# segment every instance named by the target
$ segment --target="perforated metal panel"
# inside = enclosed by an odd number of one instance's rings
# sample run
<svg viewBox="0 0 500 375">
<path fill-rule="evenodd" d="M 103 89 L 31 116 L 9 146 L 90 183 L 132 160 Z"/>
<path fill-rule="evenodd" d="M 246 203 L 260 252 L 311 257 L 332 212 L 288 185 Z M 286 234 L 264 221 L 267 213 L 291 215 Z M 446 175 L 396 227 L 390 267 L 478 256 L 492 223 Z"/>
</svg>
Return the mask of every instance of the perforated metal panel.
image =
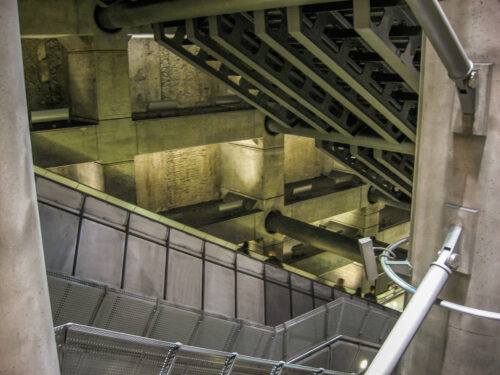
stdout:
<svg viewBox="0 0 500 375">
<path fill-rule="evenodd" d="M 274 326 L 290 319 L 291 319 L 290 304 L 290 290 L 286 287 L 269 282 L 266 282 L 265 286 L 266 290 L 266 324 Z"/>
<path fill-rule="evenodd" d="M 40 202 L 39 209 L 41 228 L 46 268 L 50 271 L 58 272 L 67 274 L 71 274 L 73 267 L 74 257 L 77 239 L 79 219 L 77 215 L 54 208 Z"/>
<path fill-rule="evenodd" d="M 155 302 L 131 297 L 122 293 L 114 292 L 108 292 L 103 301 L 95 320 L 95 327 L 141 336 L 145 333 L 148 322 L 155 307 Z"/>
<path fill-rule="evenodd" d="M 120 287 L 121 281 L 124 248 L 125 242 L 125 233 L 119 231 L 115 229 L 84 219 L 82 223 L 80 238 L 80 244 L 77 257 L 76 266 L 76 275 L 85 279 L 99 281 L 115 287 Z"/>
<path fill-rule="evenodd" d="M 311 348 L 326 339 L 325 330 L 325 317 L 326 309 L 322 308 L 311 311 L 297 319 L 295 319 L 289 323 L 285 324 L 287 333 L 287 358 L 292 358 L 301 353 Z"/>
<path fill-rule="evenodd" d="M 201 318 L 199 313 L 192 312 L 161 304 L 159 308 L 158 314 L 152 326 L 152 329 L 149 337 L 160 340 L 185 343 L 188 343 L 198 322 Z"/>
<path fill-rule="evenodd" d="M 246 274 L 238 273 L 237 278 L 237 300 L 238 318 L 245 319 L 254 322 L 265 324 L 264 288 L 264 281 L 258 278 L 247 275 Z"/>
<path fill-rule="evenodd" d="M 154 297 L 163 298 L 163 289 L 165 281 L 166 247 L 139 238 L 129 234 L 128 239 L 125 265 L 124 282 L 124 289 L 141 295 Z"/>
<path fill-rule="evenodd" d="M 169 257 L 167 281 L 167 296 L 168 300 L 177 303 L 198 308 L 201 308 L 202 284 L 202 260 L 181 252 L 169 249 Z"/>
<path fill-rule="evenodd" d="M 229 317 L 235 317 L 235 271 L 231 269 L 208 262 L 205 262 L 205 277 L 204 300 L 204 310 L 210 312 L 223 314 Z"/>
</svg>

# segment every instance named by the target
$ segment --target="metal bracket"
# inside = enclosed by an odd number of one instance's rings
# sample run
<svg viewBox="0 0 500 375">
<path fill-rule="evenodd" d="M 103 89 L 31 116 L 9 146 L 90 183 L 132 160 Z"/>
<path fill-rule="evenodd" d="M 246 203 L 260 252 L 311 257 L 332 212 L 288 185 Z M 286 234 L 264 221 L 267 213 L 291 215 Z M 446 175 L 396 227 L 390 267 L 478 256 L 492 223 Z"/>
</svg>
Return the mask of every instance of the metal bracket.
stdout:
<svg viewBox="0 0 500 375">
<path fill-rule="evenodd" d="M 270 373 L 270 375 L 280 375 L 285 364 L 285 362 L 281 361 L 273 367 Z"/>
<path fill-rule="evenodd" d="M 226 358 L 223 369 L 221 370 L 220 375 L 230 375 L 233 369 L 236 359 L 238 355 L 237 353 L 233 353 L 228 357 Z"/>
<path fill-rule="evenodd" d="M 449 203 L 445 203 L 445 221 L 444 226 L 449 228 L 449 225 L 460 225 L 463 229 L 455 254 L 453 261 L 454 271 L 467 275 L 469 275 L 471 271 L 471 267 L 473 259 L 473 251 L 478 221 L 479 211 L 476 209 L 464 207 Z"/>
<path fill-rule="evenodd" d="M 452 123 L 454 128 L 454 133 L 457 133 L 470 136 L 474 135 L 479 136 L 486 136 L 488 129 L 488 116 L 491 85 L 491 69 L 493 64 L 489 63 L 475 63 L 470 77 L 463 81 L 456 81 L 457 87 L 458 95 L 454 103 Z"/>
<path fill-rule="evenodd" d="M 402 261 L 392 260 L 387 260 L 386 262 L 393 270 L 395 272 L 398 274 L 408 276 L 408 277 L 412 276 L 412 273 L 413 267 L 409 261 L 407 260 Z"/>
</svg>

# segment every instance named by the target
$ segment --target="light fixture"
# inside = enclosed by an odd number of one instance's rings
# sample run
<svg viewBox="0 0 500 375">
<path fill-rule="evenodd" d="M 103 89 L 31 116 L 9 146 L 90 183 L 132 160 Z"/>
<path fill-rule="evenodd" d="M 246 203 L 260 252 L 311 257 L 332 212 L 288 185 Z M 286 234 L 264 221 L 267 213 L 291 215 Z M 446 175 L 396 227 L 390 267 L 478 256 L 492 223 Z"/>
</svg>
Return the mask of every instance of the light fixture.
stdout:
<svg viewBox="0 0 500 375">
<path fill-rule="evenodd" d="M 368 364 L 368 360 L 365 359 L 361 361 L 359 365 L 359 369 L 361 370 L 365 370 L 367 368 Z"/>
</svg>

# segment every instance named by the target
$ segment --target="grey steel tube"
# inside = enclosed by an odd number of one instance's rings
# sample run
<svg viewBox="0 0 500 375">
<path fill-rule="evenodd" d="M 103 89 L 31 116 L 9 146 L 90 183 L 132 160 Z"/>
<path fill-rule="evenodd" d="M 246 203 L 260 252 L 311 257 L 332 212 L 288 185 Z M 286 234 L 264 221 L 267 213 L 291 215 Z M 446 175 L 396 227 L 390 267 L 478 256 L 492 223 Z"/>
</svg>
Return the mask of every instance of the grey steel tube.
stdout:
<svg viewBox="0 0 500 375">
<path fill-rule="evenodd" d="M 174 0 L 144 5 L 130 5 L 130 2 L 119 2 L 115 5 L 104 8 L 98 7 L 95 15 L 97 23 L 102 29 L 110 31 L 126 27 L 140 26 L 163 22 L 173 21 L 201 17 L 260 10 L 331 2 L 331 0 L 216 0 Z"/>
<path fill-rule="evenodd" d="M 395 200 L 390 198 L 376 189 L 372 185 L 368 191 L 368 201 L 371 203 L 381 203 L 408 211 L 412 210 L 411 209 L 411 204 Z"/>
<path fill-rule="evenodd" d="M 365 375 L 390 375 L 413 338 L 446 282 L 450 274 L 442 267 L 433 264 L 425 276 L 419 287 L 393 328 L 391 332 L 378 352 Z M 443 252 L 441 255 L 447 257 L 449 252 Z"/>
<path fill-rule="evenodd" d="M 449 232 L 437 261 L 433 263 L 420 284 L 417 290 L 393 328 L 367 370 L 365 375 L 387 375 L 391 374 L 419 328 L 428 313 L 452 272 L 447 266 L 447 262 L 454 249 L 460 235 L 462 228 L 458 226 L 453 226 Z"/>
<path fill-rule="evenodd" d="M 467 56 L 462 46 L 437 0 L 406 0 L 411 9 L 419 22 L 447 70 L 450 78 L 456 81 L 460 80 L 464 80 L 471 74 L 473 67 L 473 63 Z"/>
<path fill-rule="evenodd" d="M 60 109 L 55 109 L 36 111 L 31 111 L 31 120 L 32 124 L 47 122 L 62 121 L 69 120 L 69 108 L 58 108 Z"/>
<path fill-rule="evenodd" d="M 415 152 L 415 144 L 410 142 L 396 143 L 390 143 L 380 138 L 361 136 L 355 136 L 351 137 L 342 135 L 337 133 L 322 133 L 313 129 L 299 128 L 295 127 L 291 128 L 286 127 L 267 117 L 266 122 L 267 128 L 270 132 L 294 135 L 339 143 L 377 149 L 394 152 L 413 155 Z"/>
<path fill-rule="evenodd" d="M 308 244 L 322 250 L 334 253 L 338 255 L 363 264 L 363 258 L 359 250 L 357 240 L 344 236 L 340 234 L 317 227 L 294 219 L 283 215 L 279 212 L 273 211 L 268 214 L 265 222 L 266 230 L 272 233 L 279 233 L 288 236 L 297 240 Z"/>
</svg>

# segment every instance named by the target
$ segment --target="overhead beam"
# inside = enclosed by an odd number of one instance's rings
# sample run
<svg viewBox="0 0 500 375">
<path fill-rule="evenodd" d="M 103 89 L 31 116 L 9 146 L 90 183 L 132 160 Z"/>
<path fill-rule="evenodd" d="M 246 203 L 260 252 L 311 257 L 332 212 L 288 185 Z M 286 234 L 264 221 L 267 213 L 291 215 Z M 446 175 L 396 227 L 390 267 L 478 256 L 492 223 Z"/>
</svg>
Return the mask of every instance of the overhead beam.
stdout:
<svg viewBox="0 0 500 375">
<path fill-rule="evenodd" d="M 299 127 L 288 128 L 271 119 L 267 119 L 266 125 L 268 130 L 277 133 L 287 134 L 329 141 L 337 143 L 377 149 L 381 150 L 401 153 L 405 154 L 414 155 L 415 151 L 415 144 L 411 143 L 411 142 L 393 143 L 388 142 L 381 138 L 364 136 L 347 136 L 337 133 L 322 133 L 315 130 Z"/>
<path fill-rule="evenodd" d="M 150 4 L 133 6 L 128 2 L 119 2 L 115 5 L 105 8 L 98 7 L 96 13 L 96 21 L 101 28 L 105 30 L 114 30 L 126 27 L 131 27 L 164 22 L 219 15 L 293 6 L 299 6 L 331 2 L 331 0 L 240 0 L 236 1 L 218 0 L 174 0 Z"/>
</svg>

